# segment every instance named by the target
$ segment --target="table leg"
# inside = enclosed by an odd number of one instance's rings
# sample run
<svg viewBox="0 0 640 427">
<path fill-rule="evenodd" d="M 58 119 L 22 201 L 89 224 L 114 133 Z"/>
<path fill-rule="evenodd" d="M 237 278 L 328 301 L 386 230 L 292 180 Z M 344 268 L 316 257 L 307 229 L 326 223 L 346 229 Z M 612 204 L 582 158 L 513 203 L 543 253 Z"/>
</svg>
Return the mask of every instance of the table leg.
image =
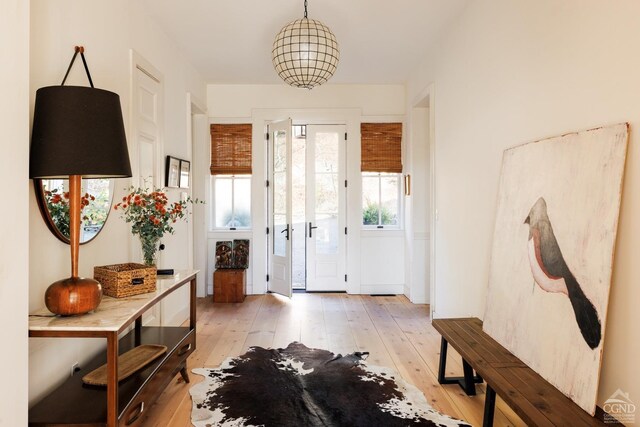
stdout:
<svg viewBox="0 0 640 427">
<path fill-rule="evenodd" d="M 183 379 L 185 382 L 186 383 L 190 383 L 190 379 L 188 373 L 186 365 L 186 360 L 185 360 L 182 365 L 180 370 L 180 374 Z"/>
<path fill-rule="evenodd" d="M 117 375 L 118 365 L 118 349 L 119 345 L 117 332 L 112 332 L 107 335 L 107 427 L 116 427 L 118 423 L 118 379 Z"/>
<path fill-rule="evenodd" d="M 141 338 L 142 320 L 142 316 L 139 316 L 135 321 L 135 345 L 140 347 L 141 343 Z"/>
<path fill-rule="evenodd" d="M 190 284 L 190 329 L 195 330 L 196 326 L 196 303 L 195 305 L 196 299 L 196 280 L 195 275 Z M 195 336 L 194 339 L 195 341 Z"/>
</svg>

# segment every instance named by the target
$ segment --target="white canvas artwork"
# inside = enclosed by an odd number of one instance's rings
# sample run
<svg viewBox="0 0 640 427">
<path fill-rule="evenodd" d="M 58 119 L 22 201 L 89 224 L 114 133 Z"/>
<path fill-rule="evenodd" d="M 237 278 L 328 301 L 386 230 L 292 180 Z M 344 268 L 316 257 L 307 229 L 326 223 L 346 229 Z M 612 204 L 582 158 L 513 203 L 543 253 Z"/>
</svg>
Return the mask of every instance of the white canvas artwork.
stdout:
<svg viewBox="0 0 640 427">
<path fill-rule="evenodd" d="M 628 139 L 628 124 L 619 124 L 530 143 L 504 151 L 489 276 L 489 287 L 483 329 L 490 335 L 589 413 L 594 414 L 597 394 L 623 178 Z"/>
</svg>

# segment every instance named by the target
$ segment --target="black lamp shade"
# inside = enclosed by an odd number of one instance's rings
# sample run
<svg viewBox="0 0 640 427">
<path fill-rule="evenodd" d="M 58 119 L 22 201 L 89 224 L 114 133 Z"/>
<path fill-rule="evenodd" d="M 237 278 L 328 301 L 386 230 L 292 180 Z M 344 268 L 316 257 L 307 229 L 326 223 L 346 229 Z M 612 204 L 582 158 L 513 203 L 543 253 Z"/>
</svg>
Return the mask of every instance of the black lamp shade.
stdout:
<svg viewBox="0 0 640 427">
<path fill-rule="evenodd" d="M 36 93 L 34 117 L 30 153 L 30 178 L 67 178 L 71 175 L 81 175 L 88 178 L 119 178 L 132 176 L 119 96 L 113 92 L 89 87 L 67 86 L 51 86 L 40 88 Z"/>
</svg>

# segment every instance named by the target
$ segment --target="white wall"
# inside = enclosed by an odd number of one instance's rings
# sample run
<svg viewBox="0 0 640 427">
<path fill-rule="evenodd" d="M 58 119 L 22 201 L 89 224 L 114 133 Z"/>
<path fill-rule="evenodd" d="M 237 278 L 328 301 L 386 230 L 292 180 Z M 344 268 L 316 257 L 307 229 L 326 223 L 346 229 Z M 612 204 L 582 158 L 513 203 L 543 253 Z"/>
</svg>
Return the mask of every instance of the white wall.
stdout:
<svg viewBox="0 0 640 427">
<path fill-rule="evenodd" d="M 472 2 L 415 72 L 408 85 L 408 99 L 435 81 L 436 206 L 439 216 L 436 227 L 435 311 L 439 317 L 483 316 L 498 183 L 502 152 L 507 147 L 567 132 L 625 121 L 632 124 L 619 229 L 598 401 L 600 406 L 617 388 L 630 393 L 631 400 L 640 401 L 640 371 L 636 365 L 640 357 L 640 311 L 636 309 L 640 296 L 639 278 L 640 228 L 636 225 L 640 212 L 640 132 L 640 80 L 637 75 L 640 64 L 640 2 L 629 0 L 603 2 L 599 0 L 514 2 L 510 0 L 496 0 L 488 2 Z"/>
<path fill-rule="evenodd" d="M 27 327 L 29 281 L 28 252 L 28 216 L 29 206 L 28 193 L 29 101 L 29 3 L 21 0 L 3 1 L 0 17 L 0 53 L 5 60 L 0 70 L 0 128 L 2 132 L 2 148 L 4 153 L 0 170 L 0 180 L 5 183 L 4 190 L 5 209 L 0 210 L 0 225 L 2 244 L 0 250 L 0 322 L 3 326 L 2 338 L 4 350 L 0 355 L 0 365 L 5 367 L 3 374 L 4 385 L 0 389 L 0 426 L 7 427 L 27 425 L 27 404 L 28 400 L 27 383 L 28 371 L 27 356 L 28 352 Z"/>
<path fill-rule="evenodd" d="M 368 238 L 367 258 L 363 260 L 361 249 L 361 183 L 360 160 L 360 123 L 364 121 L 404 121 L 405 101 L 405 88 L 400 85 L 324 85 L 309 91 L 283 85 L 208 85 L 208 113 L 212 122 L 229 123 L 253 123 L 253 166 L 252 201 L 253 231 L 251 235 L 251 256 L 252 274 L 248 280 L 250 293 L 262 293 L 266 291 L 266 209 L 266 194 L 264 183 L 266 179 L 266 154 L 264 138 L 265 121 L 290 118 L 301 123 L 317 123 L 346 124 L 349 137 L 347 143 L 347 178 L 349 182 L 347 193 L 347 224 L 349 231 L 347 238 L 347 290 L 351 293 L 383 293 L 404 292 L 404 243 L 397 241 L 397 236 L 386 231 L 376 233 Z M 213 233 L 209 234 L 210 247 L 214 247 L 216 240 L 228 239 L 229 234 Z M 209 272 L 213 272 L 214 252 L 208 254 Z M 395 252 L 393 257 L 386 256 L 387 249 Z M 210 180 L 208 174 L 195 179 Z M 212 287 L 211 274 L 207 275 L 208 284 Z M 389 271 L 396 273 L 389 279 Z M 390 246 L 386 247 L 382 242 L 387 242 Z"/>
<path fill-rule="evenodd" d="M 129 130 L 130 84 L 130 49 L 134 49 L 164 75 L 164 153 L 190 160 L 191 149 L 187 131 L 191 123 L 187 113 L 187 91 L 200 99 L 205 99 L 205 84 L 193 67 L 186 62 L 179 49 L 154 23 L 137 2 L 105 0 L 88 2 L 80 0 L 33 0 L 31 18 L 31 98 L 39 87 L 60 84 L 72 55 L 74 45 L 85 45 L 88 64 L 96 87 L 114 91 L 120 95 L 125 123 L 125 129 Z M 30 339 L 29 360 L 29 397 L 31 405 L 68 374 L 72 363 L 76 361 L 82 362 L 98 351 L 104 340 L 66 339 Z M 49 232 L 40 216 L 34 195 L 31 189 L 29 226 L 30 230 L 30 275 L 29 309 L 33 310 L 44 306 L 44 291 L 50 283 L 69 274 L 69 246 L 60 242 Z M 79 264 L 80 275 L 92 277 L 94 266 L 132 261 L 139 256 L 133 252 L 129 227 L 116 215 L 111 215 L 100 235 L 91 243 L 81 246 Z M 189 244 L 188 225 L 180 222 L 176 227 L 176 234 L 162 239 L 167 247 L 161 259 L 174 268 L 189 268 Z M 68 84 L 88 85 L 81 63 L 77 61 Z M 130 180 L 117 180 L 115 198 L 122 197 Z M 169 198 L 175 200 L 180 196 L 177 190 L 169 190 Z M 132 138 L 128 137 L 131 152 Z"/>
<path fill-rule="evenodd" d="M 400 115 L 404 114 L 404 87 L 400 85 L 338 85 L 326 84 L 310 90 L 304 90 L 283 84 L 277 85 L 208 85 L 208 112 L 210 117 L 222 118 L 251 117 L 254 109 L 326 109 L 355 108 L 360 109 L 363 116 L 373 116 Z"/>
</svg>

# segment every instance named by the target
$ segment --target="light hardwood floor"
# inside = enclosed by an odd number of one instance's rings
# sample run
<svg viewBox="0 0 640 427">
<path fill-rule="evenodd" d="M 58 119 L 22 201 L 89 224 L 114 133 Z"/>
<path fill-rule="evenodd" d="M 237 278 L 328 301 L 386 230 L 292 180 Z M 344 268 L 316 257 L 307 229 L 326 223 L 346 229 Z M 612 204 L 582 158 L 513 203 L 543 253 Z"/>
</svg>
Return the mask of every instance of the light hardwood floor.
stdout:
<svg viewBox="0 0 640 427">
<path fill-rule="evenodd" d="M 466 396 L 458 385 L 438 385 L 437 374 L 440 346 L 440 337 L 430 324 L 428 305 L 413 305 L 404 296 L 384 297 L 338 294 L 298 294 L 289 299 L 275 295 L 249 296 L 241 304 L 214 304 L 210 298 L 197 299 L 197 348 L 188 361 L 189 370 L 199 367 L 216 367 L 227 357 L 241 355 L 251 346 L 284 347 L 293 341 L 298 341 L 310 347 L 321 348 L 344 354 L 359 351 L 370 351 L 367 363 L 395 369 L 406 380 L 421 389 L 434 408 L 442 412 L 467 421 L 476 427 L 482 425 L 485 385 L 477 385 L 477 397 Z M 191 399 L 188 390 L 190 385 L 184 383 L 178 374 L 148 413 L 144 426 L 190 426 Z M 527 426 L 498 398 L 494 426 Z M 462 375 L 461 357 L 450 347 L 447 364 L 448 375 Z M 191 384 L 199 382 L 202 377 L 191 373 Z"/>
</svg>

